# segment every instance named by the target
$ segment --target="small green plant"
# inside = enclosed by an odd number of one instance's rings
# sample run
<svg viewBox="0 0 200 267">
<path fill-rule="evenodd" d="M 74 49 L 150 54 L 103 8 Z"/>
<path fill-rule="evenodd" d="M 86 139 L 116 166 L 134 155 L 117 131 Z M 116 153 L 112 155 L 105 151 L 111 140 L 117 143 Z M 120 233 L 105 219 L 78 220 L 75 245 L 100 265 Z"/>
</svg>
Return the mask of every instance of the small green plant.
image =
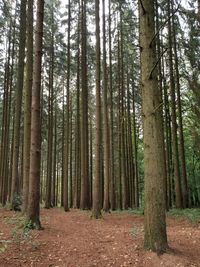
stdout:
<svg viewBox="0 0 200 267">
<path fill-rule="evenodd" d="M 32 222 L 31 221 L 27 221 L 24 223 L 23 230 L 24 235 L 27 235 L 32 228 Z"/>
<path fill-rule="evenodd" d="M 24 225 L 22 231 L 20 228 L 20 231 L 18 226 L 18 228 L 14 228 L 12 231 L 12 236 L 15 243 L 19 246 L 20 244 L 26 242 L 24 241 L 28 241 L 31 240 L 32 236 L 31 238 L 29 224 L 27 223 L 25 224 Z"/>
<path fill-rule="evenodd" d="M 19 247 L 24 245 L 29 244 L 33 250 L 39 249 L 40 248 L 40 244 L 37 240 L 36 242 L 31 235 L 31 231 L 29 230 L 33 229 L 33 225 L 31 221 L 27 220 L 27 216 L 23 216 L 19 213 L 16 214 L 10 218 L 5 218 L 4 220 L 6 224 L 10 224 L 12 227 L 11 235 L 13 239 L 8 242 L 13 242 Z M 3 244 L 0 239 L 0 253 L 3 253 L 7 248 L 7 243 Z"/>
<path fill-rule="evenodd" d="M 21 207 L 22 203 L 21 195 L 17 193 L 14 193 L 13 200 L 12 204 L 13 206 L 14 211 L 21 211 Z"/>
</svg>

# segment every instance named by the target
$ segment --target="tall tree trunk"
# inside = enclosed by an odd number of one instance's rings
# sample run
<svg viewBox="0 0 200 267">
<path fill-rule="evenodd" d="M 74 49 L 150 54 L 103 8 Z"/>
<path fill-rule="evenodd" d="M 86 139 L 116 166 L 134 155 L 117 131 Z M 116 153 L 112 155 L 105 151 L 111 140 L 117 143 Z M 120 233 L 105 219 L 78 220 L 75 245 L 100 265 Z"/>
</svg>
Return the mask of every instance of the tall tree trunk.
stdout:
<svg viewBox="0 0 200 267">
<path fill-rule="evenodd" d="M 89 164 L 88 137 L 88 90 L 87 67 L 87 38 L 86 15 L 86 5 L 87 1 L 85 0 L 81 0 L 81 85 L 82 89 L 81 94 L 81 187 L 80 208 L 83 209 L 87 209 L 90 207 L 89 198 Z"/>
<path fill-rule="evenodd" d="M 76 122 L 75 141 L 75 170 L 74 189 L 74 193 L 73 206 L 74 208 L 78 208 L 80 205 L 80 180 L 81 176 L 80 175 L 81 159 L 80 155 L 81 155 L 80 151 L 81 147 L 80 142 L 80 46 L 80 0 L 79 2 L 79 6 L 78 23 L 77 28 L 78 32 L 77 45 L 77 79 L 76 84 L 77 88 L 76 99 L 76 105 L 77 109 L 76 116 Z"/>
<path fill-rule="evenodd" d="M 99 0 L 95 0 L 95 13 L 96 35 L 96 123 L 95 144 L 95 174 L 93 182 L 93 201 L 92 212 L 92 216 L 97 219 L 101 217 L 101 188 L 100 190 L 101 184 L 101 100 L 100 79 L 100 40 L 99 11 Z"/>
<path fill-rule="evenodd" d="M 162 58 L 163 54 L 161 54 L 161 42 L 160 38 L 161 34 L 159 29 L 160 27 L 159 18 L 158 5 L 158 1 L 156 0 L 155 9 L 156 23 L 155 21 L 156 27 L 156 32 L 158 32 L 156 40 L 157 51 L 158 63 L 158 81 L 160 96 L 160 100 L 161 98 L 163 102 L 163 82 L 162 63 Z M 167 168 L 166 157 L 166 153 L 164 153 L 165 172 L 166 173 L 165 190 L 166 188 L 165 194 L 166 210 L 168 210 L 168 202 L 167 185 L 167 181 L 168 183 L 167 176 Z M 165 140 L 164 127 L 164 121 L 163 124 L 163 140 Z M 164 142 L 164 152 L 166 149 L 166 145 L 165 147 L 166 142 Z M 163 109 L 161 110 L 162 114 L 162 119 L 163 117 Z M 164 51 L 163 52 L 164 54 Z"/>
<path fill-rule="evenodd" d="M 134 83 L 132 83 L 132 87 L 133 105 L 133 137 L 134 155 L 134 165 L 135 169 L 134 171 L 135 177 L 134 181 L 135 183 L 134 187 L 135 191 L 134 195 L 135 197 L 135 206 L 138 207 L 139 207 L 139 183 L 138 166 L 138 154 L 137 139 L 136 122 L 135 105 L 135 88 Z"/>
<path fill-rule="evenodd" d="M 11 44 L 12 24 L 12 18 L 10 21 L 10 25 L 8 35 L 8 47 L 6 57 L 7 57 L 5 65 L 4 85 L 3 102 L 2 120 L 1 139 L 0 160 L 0 202 L 3 206 L 6 204 L 8 192 L 8 178 L 9 170 L 8 166 L 9 162 L 9 141 L 10 119 L 10 111 L 11 89 L 12 80 L 11 65 L 11 55 L 12 57 Z"/>
<path fill-rule="evenodd" d="M 135 170 L 133 152 L 133 135 L 132 131 L 131 112 L 130 93 L 130 86 L 129 75 L 127 72 L 127 141 L 128 159 L 128 169 L 129 185 L 129 190 L 130 200 L 129 198 L 130 203 L 129 206 L 133 208 L 133 207 L 137 206 L 135 204 Z"/>
<path fill-rule="evenodd" d="M 168 24 L 168 28 L 169 48 L 169 61 L 170 81 L 170 88 L 171 104 L 171 108 L 172 128 L 172 146 L 173 154 L 174 174 L 175 181 L 176 201 L 176 207 L 178 208 L 182 208 L 183 206 L 182 200 L 181 181 L 180 169 L 179 158 L 178 147 L 177 126 L 176 105 L 175 83 L 174 74 L 173 62 L 172 43 L 172 30 L 171 19 L 169 19 Z M 171 13 L 171 8 L 170 1 L 172 0 L 168 0 L 168 17 L 170 17 Z"/>
<path fill-rule="evenodd" d="M 173 199 L 172 180 L 172 175 L 173 177 L 172 170 L 172 153 L 171 134 L 171 121 L 169 109 L 169 105 L 168 92 L 166 83 L 166 79 L 164 78 L 163 84 L 164 98 L 164 123 L 165 133 L 165 137 L 166 147 L 165 145 L 166 151 L 166 162 L 167 182 L 167 196 L 168 201 L 167 206 L 168 208 L 172 207 L 173 202 L 174 203 Z M 162 67 L 163 76 L 165 74 L 164 67 Z"/>
<path fill-rule="evenodd" d="M 61 207 L 65 206 L 64 205 L 64 174 L 65 164 L 64 160 L 65 146 L 65 97 L 64 90 L 64 86 L 63 84 L 63 88 L 62 103 L 62 160 L 61 177 Z"/>
<path fill-rule="evenodd" d="M 17 11 L 15 11 L 14 21 L 13 23 L 12 42 L 12 50 L 11 54 L 12 62 L 11 60 L 10 79 L 10 86 L 9 84 L 10 89 L 9 100 L 8 119 L 8 127 L 10 127 L 11 122 L 13 125 L 14 121 L 14 117 L 12 122 L 11 118 L 12 116 L 11 117 L 12 98 L 13 83 L 14 69 L 15 54 L 16 54 L 15 50 L 16 44 L 15 45 L 16 26 L 16 21 Z M 14 127 L 12 127 L 11 139 L 11 144 L 9 148 L 10 152 L 9 154 L 9 151 L 7 151 L 9 156 L 8 161 L 8 170 L 9 168 L 8 177 L 8 195 L 7 199 L 9 203 L 11 199 L 11 195 L 12 171 L 12 162 L 13 156 L 12 158 L 13 152 L 13 141 L 14 131 Z M 7 142 L 9 142 L 10 140 L 10 135 L 7 135 Z M 10 132 L 10 130 L 7 131 Z"/>
<path fill-rule="evenodd" d="M 54 144 L 53 161 L 53 168 L 52 185 L 51 199 L 52 205 L 53 207 L 57 205 L 57 199 L 56 188 L 57 182 L 56 184 L 57 176 L 57 102 L 55 99 L 55 105 L 54 122 Z"/>
<path fill-rule="evenodd" d="M 31 123 L 31 94 L 32 86 L 33 64 L 33 0 L 28 0 L 27 23 L 27 57 L 26 72 L 25 89 L 24 110 L 24 142 L 23 163 L 23 212 L 27 211 L 28 204 L 29 184 L 30 161 L 30 145 Z"/>
<path fill-rule="evenodd" d="M 67 56 L 67 89 L 66 98 L 66 111 L 65 130 L 65 141 L 64 160 L 64 186 L 63 191 L 64 189 L 63 195 L 64 199 L 63 197 L 64 210 L 67 211 L 69 210 L 68 195 L 68 190 L 69 192 L 68 186 L 68 182 L 69 168 L 68 170 L 69 164 L 69 115 L 70 95 L 69 91 L 70 83 L 70 64 L 71 60 L 70 49 L 71 49 L 70 44 L 71 21 L 71 1 L 69 0 L 68 5 L 68 37 Z"/>
<path fill-rule="evenodd" d="M 174 17 L 173 15 L 172 20 L 172 27 L 173 37 L 174 55 L 175 71 L 176 75 L 176 79 L 177 97 L 178 117 L 179 127 L 179 139 L 180 139 L 179 143 L 180 159 L 181 166 L 182 186 L 182 192 L 183 208 L 187 208 L 188 206 L 188 196 L 187 177 L 186 167 L 185 154 L 185 148 L 184 141 L 183 128 L 182 109 L 181 95 L 180 88 L 180 83 L 179 64 L 177 50 L 176 31 Z M 172 12 L 173 10 L 173 0 L 172 2 Z"/>
<path fill-rule="evenodd" d="M 111 24 L 111 0 L 109 0 L 109 80 L 110 100 L 110 156 L 111 154 L 110 159 L 110 201 L 111 209 L 114 210 L 116 206 L 115 199 L 115 186 L 114 175 L 115 177 L 114 170 L 114 150 L 113 131 L 113 81 L 112 74 L 113 76 L 112 69 L 112 43 Z"/>
<path fill-rule="evenodd" d="M 107 90 L 107 69 L 106 56 L 107 58 L 106 51 L 106 27 L 105 22 L 106 24 L 105 17 L 105 0 L 102 0 L 102 6 L 103 30 L 103 123 L 104 149 L 104 195 L 103 210 L 107 212 L 108 211 L 109 211 L 110 206 L 109 193 L 110 173 L 110 139 L 109 124 L 108 111 Z"/>
<path fill-rule="evenodd" d="M 117 73 L 118 77 L 117 81 L 118 93 L 118 101 L 117 105 L 118 115 L 118 134 L 117 132 L 118 140 L 118 162 L 118 170 L 116 180 L 116 207 L 117 209 L 121 209 L 122 205 L 121 196 L 121 172 L 122 174 L 121 167 L 121 104 L 120 106 L 121 98 L 121 78 L 120 61 L 121 61 L 120 54 L 120 45 L 119 34 L 119 30 L 118 32 L 118 39 L 117 58 Z"/>
<path fill-rule="evenodd" d="M 70 128 L 69 135 L 69 142 L 70 146 L 69 151 L 69 207 L 72 208 L 73 191 L 72 189 L 73 187 L 73 178 L 72 180 L 73 172 L 73 114 L 72 101 L 72 97 L 70 97 L 70 113 L 69 124 Z"/>
<path fill-rule="evenodd" d="M 121 176 L 122 196 L 122 209 L 127 209 L 128 207 L 128 189 L 127 180 L 126 165 L 126 161 L 125 142 L 125 111 L 124 107 L 125 103 L 125 97 L 124 78 L 124 46 L 123 41 L 124 43 L 124 38 L 122 20 L 122 5 L 120 2 L 120 47 L 121 59 L 120 63 L 121 73 L 121 119 L 121 145 Z"/>
<path fill-rule="evenodd" d="M 54 124 L 53 122 L 54 116 L 53 118 L 54 100 L 54 37 L 55 33 L 54 26 L 54 10 L 53 12 L 54 5 L 52 4 L 50 8 L 51 16 L 51 22 L 50 20 L 51 26 L 50 46 L 49 51 L 50 58 L 49 67 L 49 85 L 48 106 L 48 138 L 47 159 L 47 170 L 46 189 L 45 208 L 49 209 L 52 205 L 51 201 L 52 189 L 53 168 L 53 128 Z"/>
<path fill-rule="evenodd" d="M 19 193 L 18 184 L 19 180 L 18 171 L 19 157 L 20 135 L 20 127 L 22 100 L 23 83 L 24 77 L 24 63 L 25 53 L 26 31 L 26 4 L 27 0 L 21 0 L 20 11 L 20 25 L 19 56 L 18 60 L 17 77 L 16 91 L 15 100 L 15 111 L 14 132 L 14 141 L 13 150 L 12 175 L 11 196 L 11 208 L 15 210 L 16 209 L 18 205 L 16 199 L 17 201 L 17 196 Z"/>
<path fill-rule="evenodd" d="M 44 0 L 37 0 L 37 17 L 36 22 L 35 45 L 35 52 L 33 70 L 33 78 L 32 101 L 31 128 L 31 144 L 30 167 L 30 182 L 28 212 L 28 219 L 33 228 L 41 229 L 40 216 L 40 169 L 41 147 L 41 132 L 40 109 L 40 105 L 41 83 L 41 74 L 42 52 L 42 46 L 43 28 L 44 6 Z"/>
<path fill-rule="evenodd" d="M 165 221 L 165 181 L 166 175 L 164 172 L 164 145 L 162 123 L 162 114 L 161 110 L 162 108 L 157 77 L 157 71 L 156 67 L 157 63 L 156 50 L 156 46 L 154 38 L 155 34 L 154 7 L 155 0 L 141 0 L 139 3 L 139 16 L 140 30 L 139 34 L 140 38 L 141 64 L 141 74 L 142 96 L 143 123 L 144 131 L 144 177 L 145 181 L 144 196 L 144 203 L 145 207 L 144 212 L 145 217 L 144 228 L 144 245 L 146 249 L 150 249 L 159 253 L 166 251 L 167 247 L 166 222 Z"/>
</svg>

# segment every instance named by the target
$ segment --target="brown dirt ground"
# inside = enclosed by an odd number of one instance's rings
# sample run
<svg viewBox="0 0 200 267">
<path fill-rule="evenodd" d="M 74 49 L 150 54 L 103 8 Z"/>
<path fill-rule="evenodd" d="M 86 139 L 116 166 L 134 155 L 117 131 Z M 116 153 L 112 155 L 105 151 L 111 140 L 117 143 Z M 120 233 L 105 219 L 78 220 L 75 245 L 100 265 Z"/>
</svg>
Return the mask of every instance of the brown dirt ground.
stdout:
<svg viewBox="0 0 200 267">
<path fill-rule="evenodd" d="M 44 230 L 40 231 L 29 231 L 27 238 L 21 236 L 22 231 L 19 227 L 20 214 L 0 209 L 0 267 L 69 267 L 73 267 L 112 266 L 116 267 L 129 266 L 152 267 L 168 266 L 169 267 L 187 267 L 185 266 L 195 267 L 200 266 L 200 224 L 195 226 L 182 219 L 167 218 L 167 228 L 169 245 L 173 252 L 164 254 L 160 256 L 151 252 L 145 252 L 143 249 L 143 216 L 134 215 L 127 212 L 107 214 L 104 214 L 103 219 L 95 220 L 90 218 L 90 212 L 86 212 L 75 210 L 66 213 L 60 209 L 41 210 L 41 220 Z"/>
</svg>

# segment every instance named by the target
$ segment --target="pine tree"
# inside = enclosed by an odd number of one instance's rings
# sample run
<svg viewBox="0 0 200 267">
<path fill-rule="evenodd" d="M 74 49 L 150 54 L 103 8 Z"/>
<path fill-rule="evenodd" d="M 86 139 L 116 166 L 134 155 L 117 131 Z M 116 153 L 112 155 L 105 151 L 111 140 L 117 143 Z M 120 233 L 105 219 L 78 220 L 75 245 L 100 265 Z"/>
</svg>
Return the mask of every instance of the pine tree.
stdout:
<svg viewBox="0 0 200 267">
<path fill-rule="evenodd" d="M 28 204 L 29 184 L 30 161 L 30 142 L 31 120 L 31 96 L 32 86 L 33 64 L 33 0 L 28 0 L 28 5 L 27 18 L 28 16 L 27 25 L 27 52 L 26 73 L 25 87 L 24 120 L 24 141 L 23 150 L 24 148 L 23 155 L 23 212 L 27 211 Z"/>
<path fill-rule="evenodd" d="M 144 228 L 144 245 L 146 249 L 150 249 L 159 253 L 167 250 L 167 241 L 165 217 L 165 180 L 166 176 L 164 172 L 164 144 L 162 128 L 162 118 L 160 110 L 162 108 L 159 90 L 156 67 L 157 63 L 156 52 L 156 44 L 154 39 L 155 33 L 154 8 L 154 0 L 143 0 L 139 1 L 140 35 L 141 67 L 142 104 L 144 137 L 144 177 L 145 181 L 144 196 L 144 203 L 145 207 L 144 212 L 145 219 Z"/>
<path fill-rule="evenodd" d="M 41 83 L 41 76 L 42 54 L 42 48 L 43 28 L 44 6 L 44 0 L 37 0 L 37 17 L 36 22 L 35 45 L 35 52 L 33 70 L 33 78 L 32 101 L 31 128 L 31 144 L 30 167 L 30 187 L 29 191 L 28 212 L 28 220 L 32 228 L 41 229 L 40 216 L 40 170 L 41 148 L 41 132 L 40 109 L 40 105 Z"/>
</svg>

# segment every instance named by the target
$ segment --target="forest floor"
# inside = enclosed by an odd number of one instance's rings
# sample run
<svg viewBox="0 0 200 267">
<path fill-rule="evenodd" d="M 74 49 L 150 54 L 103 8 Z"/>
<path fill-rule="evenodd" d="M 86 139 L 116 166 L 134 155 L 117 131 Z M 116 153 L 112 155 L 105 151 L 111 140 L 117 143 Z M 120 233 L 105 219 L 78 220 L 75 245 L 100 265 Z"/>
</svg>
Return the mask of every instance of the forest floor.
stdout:
<svg viewBox="0 0 200 267">
<path fill-rule="evenodd" d="M 38 231 L 23 230 L 22 226 L 24 219 L 19 213 L 16 213 L 0 208 L 0 267 L 38 267 L 42 266 L 47 267 L 73 267 L 112 266 L 116 267 L 129 266 L 152 267 L 168 266 L 169 267 L 195 267 L 200 266 L 200 223 L 193 224 L 184 219 L 168 216 L 167 223 L 168 242 L 172 252 L 159 255 L 152 252 L 147 252 L 143 250 L 143 216 L 129 212 L 115 212 L 103 215 L 103 219 L 97 220 L 90 218 L 90 212 L 76 210 L 72 210 L 67 213 L 60 209 L 41 210 L 41 220 L 44 230 Z"/>
</svg>

